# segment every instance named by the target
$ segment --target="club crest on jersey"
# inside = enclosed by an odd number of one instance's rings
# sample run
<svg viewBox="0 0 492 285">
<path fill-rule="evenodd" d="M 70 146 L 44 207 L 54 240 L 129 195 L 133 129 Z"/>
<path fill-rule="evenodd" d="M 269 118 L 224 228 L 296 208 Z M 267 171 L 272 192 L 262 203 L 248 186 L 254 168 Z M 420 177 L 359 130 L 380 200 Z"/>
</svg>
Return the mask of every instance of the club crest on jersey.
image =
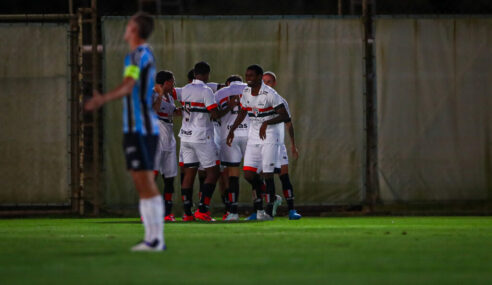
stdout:
<svg viewBox="0 0 492 285">
<path fill-rule="evenodd" d="M 255 117 L 257 117 L 259 113 L 259 109 L 255 107 L 254 108 L 253 106 L 252 111 Z"/>
</svg>

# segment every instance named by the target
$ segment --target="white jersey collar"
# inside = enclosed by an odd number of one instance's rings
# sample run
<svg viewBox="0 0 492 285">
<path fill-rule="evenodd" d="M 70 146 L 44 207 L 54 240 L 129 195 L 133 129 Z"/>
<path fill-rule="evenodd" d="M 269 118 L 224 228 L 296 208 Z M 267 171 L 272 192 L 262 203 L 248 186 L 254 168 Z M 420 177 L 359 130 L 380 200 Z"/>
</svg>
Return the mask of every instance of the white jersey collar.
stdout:
<svg viewBox="0 0 492 285">
<path fill-rule="evenodd" d="M 198 79 L 193 79 L 192 84 L 198 84 L 205 85 L 205 82 L 202 81 Z"/>
</svg>

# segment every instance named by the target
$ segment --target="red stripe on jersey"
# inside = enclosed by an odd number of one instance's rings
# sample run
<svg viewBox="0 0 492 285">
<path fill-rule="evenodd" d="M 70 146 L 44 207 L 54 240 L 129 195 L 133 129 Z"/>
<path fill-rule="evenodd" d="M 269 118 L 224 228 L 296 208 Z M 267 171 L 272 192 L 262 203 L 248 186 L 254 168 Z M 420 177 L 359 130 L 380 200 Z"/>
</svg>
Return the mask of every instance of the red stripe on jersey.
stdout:
<svg viewBox="0 0 492 285">
<path fill-rule="evenodd" d="M 163 112 L 157 112 L 158 115 L 162 117 L 168 117 L 168 114 Z"/>
<path fill-rule="evenodd" d="M 252 167 L 248 166 L 244 166 L 243 169 L 243 171 L 250 171 L 257 172 L 257 168 Z"/>
<path fill-rule="evenodd" d="M 177 93 L 175 88 L 173 88 L 172 92 L 172 96 L 174 100 L 177 100 Z"/>
<path fill-rule="evenodd" d="M 213 104 L 209 106 L 208 105 L 207 110 L 211 111 L 210 110 L 217 108 L 218 105 L 217 104 Z"/>
<path fill-rule="evenodd" d="M 205 104 L 204 103 L 194 102 L 183 102 L 182 100 L 181 104 L 184 105 L 186 104 L 184 103 L 191 103 L 189 104 L 193 107 L 205 107 Z"/>
<path fill-rule="evenodd" d="M 219 103 L 221 104 L 229 99 L 227 98 L 229 97 L 224 97 L 226 98 L 221 99 Z"/>
<path fill-rule="evenodd" d="M 244 108 L 242 104 L 240 104 L 240 108 L 243 110 L 246 110 L 247 112 L 247 108 L 245 106 Z"/>
</svg>

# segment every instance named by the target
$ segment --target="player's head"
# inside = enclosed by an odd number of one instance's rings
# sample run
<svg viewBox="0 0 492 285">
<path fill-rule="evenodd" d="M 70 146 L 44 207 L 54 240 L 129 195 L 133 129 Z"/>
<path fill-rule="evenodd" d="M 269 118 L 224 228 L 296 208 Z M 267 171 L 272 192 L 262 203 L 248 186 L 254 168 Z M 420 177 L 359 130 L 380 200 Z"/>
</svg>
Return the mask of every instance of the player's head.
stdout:
<svg viewBox="0 0 492 285">
<path fill-rule="evenodd" d="M 264 72 L 262 79 L 265 84 L 273 88 L 275 87 L 277 82 L 276 81 L 276 77 L 275 73 L 274 73 L 270 71 L 265 71 L 267 72 Z"/>
<path fill-rule="evenodd" d="M 156 80 L 155 78 L 156 84 L 157 84 L 161 86 L 163 88 L 164 92 L 170 92 L 174 87 L 175 79 L 173 74 L 171 71 L 163 70 L 164 71 L 159 71 L 156 75 Z"/>
<path fill-rule="evenodd" d="M 209 78 L 209 75 L 211 70 L 210 65 L 206 62 L 203 61 L 196 63 L 194 67 L 194 76 L 195 78 L 204 82 L 208 82 Z"/>
<path fill-rule="evenodd" d="M 245 74 L 245 80 L 249 87 L 257 87 L 257 86 L 262 84 L 262 82 L 263 70 L 261 66 L 255 64 L 248 67 Z"/>
<path fill-rule="evenodd" d="M 152 17 L 148 14 L 143 12 L 139 12 L 131 17 L 126 27 L 124 37 L 125 41 L 130 42 L 138 40 L 146 41 L 150 36 L 154 28 L 154 21 Z"/>
<path fill-rule="evenodd" d="M 188 83 L 191 83 L 195 77 L 194 73 L 194 69 L 191 69 L 188 73 L 187 75 Z"/>
<path fill-rule="evenodd" d="M 229 86 L 231 82 L 237 81 L 242 82 L 242 77 L 239 75 L 232 75 L 230 76 L 226 79 L 225 84 L 227 86 Z"/>
</svg>

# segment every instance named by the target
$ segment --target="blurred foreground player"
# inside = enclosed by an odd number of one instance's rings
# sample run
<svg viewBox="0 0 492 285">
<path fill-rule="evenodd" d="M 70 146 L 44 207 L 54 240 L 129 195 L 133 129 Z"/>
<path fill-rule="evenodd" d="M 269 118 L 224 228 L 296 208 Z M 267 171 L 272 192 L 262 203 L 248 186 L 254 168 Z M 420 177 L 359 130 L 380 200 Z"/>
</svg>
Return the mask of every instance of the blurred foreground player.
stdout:
<svg viewBox="0 0 492 285">
<path fill-rule="evenodd" d="M 289 107 L 285 98 L 281 97 L 289 118 L 282 124 L 280 137 L 281 143 L 279 147 L 279 151 L 277 160 L 276 171 L 281 181 L 284 196 L 287 202 L 289 211 L 289 219 L 294 220 L 300 219 L 302 216 L 298 214 L 294 207 L 294 197 L 293 188 L 289 178 L 288 165 L 288 156 L 286 147 L 284 142 L 285 132 L 284 123 L 288 130 L 291 143 L 291 151 L 294 159 L 298 159 L 298 150 L 296 146 L 294 134 L 294 128 Z M 267 85 L 273 88 L 277 85 L 276 76 L 272 71 L 266 71 L 263 76 L 263 82 Z"/>
<path fill-rule="evenodd" d="M 278 154 L 278 148 L 280 144 L 280 131 L 281 123 L 288 119 L 288 115 L 280 97 L 274 89 L 264 84 L 262 80 L 263 74 L 263 69 L 257 65 L 252 65 L 247 68 L 245 76 L 248 87 L 244 89 L 240 102 L 241 108 L 234 123 L 231 127 L 227 139 L 227 145 L 231 146 L 235 136 L 234 132 L 248 115 L 250 121 L 248 139 L 244 159 L 244 167 L 243 167 L 245 179 L 250 183 L 257 194 L 257 198 L 255 201 L 255 208 L 258 220 L 273 220 L 273 208 L 276 197 L 275 192 L 274 178 L 273 174 Z M 267 208 L 265 212 L 263 209 L 261 195 L 261 188 L 262 182 L 259 173 L 263 172 L 266 184 L 266 194 Z"/>
<path fill-rule="evenodd" d="M 174 137 L 173 124 L 173 116 L 175 113 L 180 114 L 173 101 L 178 98 L 174 88 L 175 80 L 173 73 L 169 71 L 159 71 L 156 76 L 153 99 L 153 109 L 157 114 L 159 121 L 159 139 L 157 149 L 155 164 L 156 177 L 159 173 L 163 176 L 164 186 L 165 221 L 176 221 L 175 217 L 172 213 L 172 209 L 173 203 L 172 198 L 174 191 L 174 179 L 177 175 L 176 141 Z"/>
<path fill-rule="evenodd" d="M 120 98 L 124 98 L 123 111 L 123 126 L 124 140 L 123 145 L 128 168 L 140 197 L 139 210 L 144 223 L 145 233 L 144 240 L 130 249 L 134 251 L 161 251 L 166 249 L 163 232 L 163 216 L 164 208 L 163 201 L 154 180 L 153 169 L 159 130 L 157 117 L 152 108 L 152 97 L 155 74 L 155 60 L 152 52 L 146 42 L 153 30 L 154 24 L 152 17 L 144 13 L 139 13 L 131 17 L 126 27 L 124 38 L 130 47 L 131 51 L 125 58 L 124 65 L 124 78 L 122 83 L 114 89 L 102 95 L 95 90 L 91 99 L 86 102 L 85 107 L 87 111 L 96 110 L 105 103 Z"/>
</svg>

